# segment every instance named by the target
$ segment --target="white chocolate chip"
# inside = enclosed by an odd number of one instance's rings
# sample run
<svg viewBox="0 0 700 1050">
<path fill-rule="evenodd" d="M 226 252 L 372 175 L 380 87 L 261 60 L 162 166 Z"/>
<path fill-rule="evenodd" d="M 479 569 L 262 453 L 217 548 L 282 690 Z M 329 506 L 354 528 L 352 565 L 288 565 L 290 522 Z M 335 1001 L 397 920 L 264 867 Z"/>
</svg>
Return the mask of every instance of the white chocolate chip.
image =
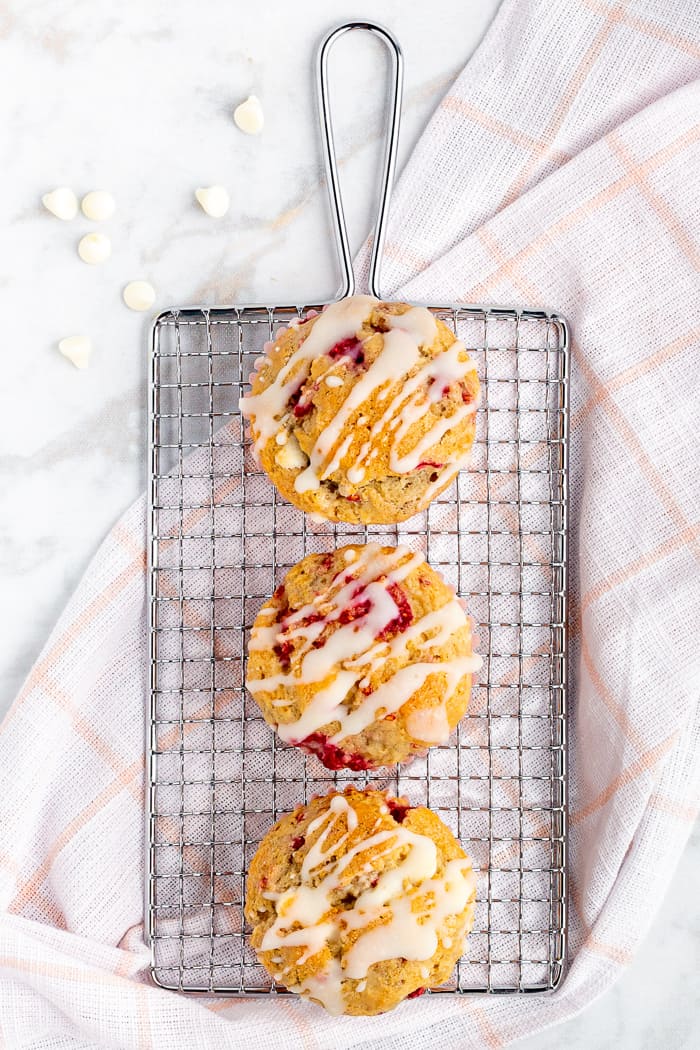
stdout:
<svg viewBox="0 0 700 1050">
<path fill-rule="evenodd" d="M 127 307 L 135 311 L 144 311 L 150 309 L 153 305 L 156 295 L 154 287 L 147 281 L 139 280 L 135 280 L 126 285 L 123 291 L 123 299 Z"/>
<path fill-rule="evenodd" d="M 361 415 L 363 416 L 358 417 L 357 421 L 358 425 L 364 425 L 369 421 L 367 416 Z"/>
<path fill-rule="evenodd" d="M 82 335 L 77 335 L 64 338 L 58 342 L 58 348 L 60 353 L 73 363 L 75 367 L 82 370 L 87 369 L 92 351 L 92 342 L 89 337 Z"/>
<path fill-rule="evenodd" d="M 277 445 L 282 446 L 286 444 L 289 436 L 287 431 L 281 430 L 276 435 L 275 440 Z"/>
<path fill-rule="evenodd" d="M 295 469 L 305 467 L 308 463 L 308 458 L 302 450 L 295 436 L 290 433 L 287 443 L 279 449 L 275 456 L 276 463 L 285 469 Z"/>
<path fill-rule="evenodd" d="M 221 218 L 228 212 L 230 204 L 230 200 L 228 192 L 223 186 L 217 185 L 207 187 L 203 187 L 196 189 L 195 196 L 201 207 L 204 212 L 211 217 L 217 218 Z"/>
<path fill-rule="evenodd" d="M 251 135 L 257 135 L 262 131 L 264 124 L 264 115 L 261 103 L 255 95 L 250 95 L 245 101 L 238 105 L 234 112 L 234 120 L 239 129 L 245 133 Z"/>
<path fill-rule="evenodd" d="M 105 221 L 109 219 L 114 215 L 116 208 L 116 204 L 113 196 L 110 192 L 102 190 L 95 190 L 86 194 L 81 203 L 81 209 L 84 215 L 92 221 Z"/>
<path fill-rule="evenodd" d="M 430 969 L 427 967 L 422 967 L 420 970 L 420 975 L 422 980 L 427 980 L 430 975 Z"/>
<path fill-rule="evenodd" d="M 357 552 L 352 548 L 349 549 L 344 552 L 344 560 L 348 563 L 354 562 L 357 558 Z"/>
<path fill-rule="evenodd" d="M 44 207 L 56 217 L 65 221 L 70 221 L 77 215 L 78 207 L 78 203 L 76 195 L 70 188 L 64 187 L 60 187 L 52 191 L 43 195 L 41 199 Z"/>
<path fill-rule="evenodd" d="M 444 937 L 446 938 L 443 938 L 443 944 L 444 948 L 449 949 L 452 945 L 452 939 L 448 937 Z"/>
<path fill-rule="evenodd" d="M 358 993 L 362 993 L 365 989 L 367 984 L 366 980 L 361 980 L 357 985 L 356 990 Z"/>
<path fill-rule="evenodd" d="M 111 256 L 111 241 L 106 235 L 94 232 L 85 235 L 80 241 L 78 245 L 78 253 L 81 259 L 85 262 L 92 265 L 106 261 Z"/>
<path fill-rule="evenodd" d="M 365 478 L 365 470 L 361 467 L 352 467 L 347 472 L 348 480 L 353 484 L 358 484 Z"/>
<path fill-rule="evenodd" d="M 344 381 L 338 376 L 334 375 L 326 375 L 325 380 L 327 386 L 332 388 L 342 386 Z"/>
</svg>

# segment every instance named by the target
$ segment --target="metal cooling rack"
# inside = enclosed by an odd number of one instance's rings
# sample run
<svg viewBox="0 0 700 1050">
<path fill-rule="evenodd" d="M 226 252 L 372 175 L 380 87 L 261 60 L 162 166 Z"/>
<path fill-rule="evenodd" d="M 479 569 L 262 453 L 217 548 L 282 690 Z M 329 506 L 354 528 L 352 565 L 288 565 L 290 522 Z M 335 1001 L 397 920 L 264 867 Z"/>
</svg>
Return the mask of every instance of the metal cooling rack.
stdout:
<svg viewBox="0 0 700 1050">
<path fill-rule="evenodd" d="M 431 808 L 452 828 L 471 858 L 479 880 L 475 924 L 446 992 L 536 992 L 555 988 L 563 973 L 566 943 L 566 531 L 568 419 L 568 335 L 562 319 L 539 312 L 460 306 L 432 308 L 466 344 L 478 368 L 483 390 L 472 463 L 426 511 L 393 527 L 316 524 L 282 500 L 254 462 L 237 407 L 263 343 L 308 306 L 170 310 L 153 326 L 149 414 L 150 497 L 149 502 L 150 673 L 147 926 L 152 950 L 152 975 L 157 984 L 182 991 L 251 996 L 281 991 L 257 962 L 243 917 L 247 868 L 258 843 L 277 818 L 311 796 L 350 783 L 376 785 Z M 316 758 L 280 744 L 243 687 L 246 646 L 255 615 L 291 566 L 308 552 L 377 539 L 419 549 L 468 602 L 484 663 L 468 712 L 449 742 L 408 765 L 362 774 L 327 771 Z M 326 158 L 347 295 L 354 288 L 330 136 Z M 399 84 L 395 91 L 384 177 L 384 198 L 390 185 Z M 373 258 L 370 288 L 376 290 L 380 251 Z M 394 74 L 400 80 L 398 44 L 386 35 L 395 52 Z M 382 244 L 384 215 L 380 215 L 374 244 Z"/>
</svg>

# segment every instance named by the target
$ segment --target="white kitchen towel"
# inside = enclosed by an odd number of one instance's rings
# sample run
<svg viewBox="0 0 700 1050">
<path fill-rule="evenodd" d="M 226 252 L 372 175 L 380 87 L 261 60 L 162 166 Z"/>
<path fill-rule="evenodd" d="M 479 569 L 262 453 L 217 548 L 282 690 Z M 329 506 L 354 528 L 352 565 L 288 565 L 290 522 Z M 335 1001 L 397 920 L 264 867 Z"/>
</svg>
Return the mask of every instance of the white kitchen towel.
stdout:
<svg viewBox="0 0 700 1050">
<path fill-rule="evenodd" d="M 481 46 L 439 106 L 396 189 L 382 291 L 420 301 L 488 301 L 556 309 L 569 318 L 573 330 L 572 445 L 572 712 L 570 742 L 570 969 L 560 989 L 550 997 L 422 998 L 376 1019 L 329 1018 L 315 1006 L 289 998 L 274 1002 L 192 999 L 152 987 L 144 980 L 148 956 L 143 937 L 143 800 L 147 654 L 143 500 L 130 509 L 102 546 L 2 726 L 0 836 L 0 1030 L 8 1047 L 327 1048 L 498 1047 L 577 1012 L 616 980 L 648 926 L 689 834 L 700 796 L 700 586 L 700 481 L 698 469 L 700 206 L 700 5 L 694 0 L 506 0 Z"/>
</svg>

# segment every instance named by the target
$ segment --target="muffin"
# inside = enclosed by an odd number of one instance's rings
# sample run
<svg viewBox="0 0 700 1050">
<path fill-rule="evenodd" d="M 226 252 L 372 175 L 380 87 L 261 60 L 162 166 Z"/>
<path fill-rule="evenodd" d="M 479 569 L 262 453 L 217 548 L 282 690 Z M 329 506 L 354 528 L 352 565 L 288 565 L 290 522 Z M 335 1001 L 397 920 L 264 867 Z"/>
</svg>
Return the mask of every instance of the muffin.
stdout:
<svg viewBox="0 0 700 1050">
<path fill-rule="evenodd" d="M 250 865 L 245 912 L 252 929 L 251 941 L 259 959 L 276 981 L 324 1006 L 332 1014 L 374 1015 L 389 1010 L 405 999 L 446 981 L 463 951 L 464 940 L 473 923 L 476 883 L 470 861 L 448 827 L 432 812 L 423 806 L 414 808 L 377 790 L 348 788 L 316 799 L 285 816 L 265 835 Z"/>
<path fill-rule="evenodd" d="M 395 524 L 425 508 L 450 482 L 466 460 L 474 440 L 479 383 L 474 364 L 453 332 L 427 309 L 400 302 L 382 302 L 370 296 L 352 296 L 281 330 L 267 348 L 252 378 L 251 393 L 241 399 L 241 411 L 249 420 L 255 448 L 263 468 L 283 496 L 302 510 L 334 521 Z"/>
<path fill-rule="evenodd" d="M 282 740 L 317 755 L 327 768 L 361 770 L 401 762 L 435 744 L 444 743 L 468 707 L 472 674 L 482 663 L 471 649 L 471 622 L 451 587 L 417 554 L 404 547 L 384 547 L 376 544 L 349 545 L 328 554 L 311 553 L 294 566 L 255 619 L 248 648 L 246 687 Z"/>
</svg>

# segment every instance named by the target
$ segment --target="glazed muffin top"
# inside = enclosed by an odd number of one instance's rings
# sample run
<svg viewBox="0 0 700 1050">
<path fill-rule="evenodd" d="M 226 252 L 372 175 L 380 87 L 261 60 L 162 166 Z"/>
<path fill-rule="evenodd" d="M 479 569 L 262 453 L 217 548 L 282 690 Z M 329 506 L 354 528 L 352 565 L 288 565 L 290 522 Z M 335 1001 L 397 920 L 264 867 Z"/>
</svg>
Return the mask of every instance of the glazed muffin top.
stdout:
<svg viewBox="0 0 700 1050">
<path fill-rule="evenodd" d="M 255 447 L 263 467 L 283 495 L 301 509 L 332 520 L 383 523 L 402 521 L 425 507 L 457 474 L 473 444 L 479 383 L 474 364 L 453 332 L 426 308 L 359 295 L 342 300 L 278 333 L 274 342 L 268 344 L 251 381 L 251 393 L 241 400 L 241 412 L 249 419 Z"/>
<path fill-rule="evenodd" d="M 311 553 L 289 571 L 284 581 L 256 618 L 249 644 L 246 685 L 282 739 L 316 753 L 328 767 L 361 769 L 397 763 L 432 744 L 444 743 L 468 705 L 472 674 L 482 663 L 471 651 L 471 623 L 452 588 L 416 553 L 405 547 L 384 547 L 376 544 L 348 545 L 329 554 Z"/>
<path fill-rule="evenodd" d="M 282 818 L 266 835 L 251 863 L 245 913 L 252 927 L 252 942 L 265 968 L 289 988 L 317 1001 L 332 1013 L 375 1014 L 390 1009 L 406 997 L 447 980 L 463 949 L 464 938 L 472 924 L 476 885 L 472 866 L 453 834 L 433 812 L 373 790 L 348 789 L 315 799 Z"/>
</svg>

